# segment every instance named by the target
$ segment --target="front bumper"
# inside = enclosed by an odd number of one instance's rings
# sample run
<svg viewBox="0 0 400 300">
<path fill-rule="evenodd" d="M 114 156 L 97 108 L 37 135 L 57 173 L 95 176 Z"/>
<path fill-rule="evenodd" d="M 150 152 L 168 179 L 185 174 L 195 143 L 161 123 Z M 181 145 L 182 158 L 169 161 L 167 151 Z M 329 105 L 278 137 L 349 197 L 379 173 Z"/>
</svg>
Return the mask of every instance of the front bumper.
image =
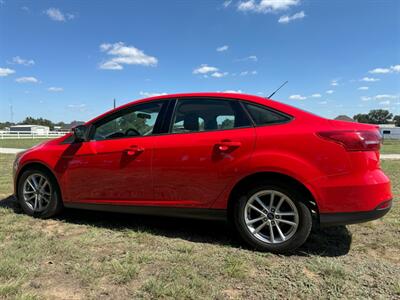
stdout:
<svg viewBox="0 0 400 300">
<path fill-rule="evenodd" d="M 388 200 L 379 205 L 378 207 L 373 210 L 369 211 L 354 212 L 334 213 L 320 213 L 320 223 L 321 227 L 326 227 L 330 226 L 343 225 L 353 224 L 371 221 L 382 217 L 388 213 L 391 208 L 392 204 L 392 200 Z"/>
</svg>

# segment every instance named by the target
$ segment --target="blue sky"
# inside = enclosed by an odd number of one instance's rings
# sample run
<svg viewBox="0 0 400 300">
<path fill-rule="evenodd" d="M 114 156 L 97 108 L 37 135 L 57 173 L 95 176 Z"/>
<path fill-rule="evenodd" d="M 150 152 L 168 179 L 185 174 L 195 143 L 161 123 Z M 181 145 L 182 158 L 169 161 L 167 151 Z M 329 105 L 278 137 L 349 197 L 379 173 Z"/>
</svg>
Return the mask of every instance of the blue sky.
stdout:
<svg viewBox="0 0 400 300">
<path fill-rule="evenodd" d="M 87 120 L 111 108 L 113 97 L 121 104 L 153 94 L 198 91 L 224 91 L 231 90 L 260 95 L 269 94 L 285 80 L 290 82 L 273 98 L 327 117 L 334 117 L 340 114 L 352 115 L 375 108 L 385 108 L 400 115 L 400 0 L 369 1 L 321 0 L 266 0 L 136 1 L 22 1 L 0 0 L 0 121 L 10 121 L 10 104 L 14 112 L 14 121 L 19 121 L 27 116 L 42 117 L 57 121 Z"/>
</svg>

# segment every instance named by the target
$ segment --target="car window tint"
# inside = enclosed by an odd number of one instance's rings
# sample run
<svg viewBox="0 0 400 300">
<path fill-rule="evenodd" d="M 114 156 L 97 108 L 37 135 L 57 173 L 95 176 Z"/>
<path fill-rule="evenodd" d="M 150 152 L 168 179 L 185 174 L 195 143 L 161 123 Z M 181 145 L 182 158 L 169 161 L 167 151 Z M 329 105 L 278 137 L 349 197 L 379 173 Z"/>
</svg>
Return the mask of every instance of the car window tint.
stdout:
<svg viewBox="0 0 400 300">
<path fill-rule="evenodd" d="M 172 129 L 172 133 L 195 132 L 229 129 L 248 126 L 252 124 L 238 102 L 236 101 L 223 100 L 205 99 L 185 99 L 178 101 L 173 120 Z"/>
<path fill-rule="evenodd" d="M 162 103 L 158 102 L 159 103 L 149 103 L 138 105 L 121 115 L 117 115 L 113 118 L 96 126 L 93 140 L 99 140 L 123 138 L 128 137 L 143 136 L 152 135 L 157 118 L 161 110 Z"/>
<path fill-rule="evenodd" d="M 291 119 L 289 117 L 282 114 L 263 107 L 262 106 L 245 103 L 245 106 L 250 114 L 256 125 L 262 125 L 278 123 L 286 122 L 287 121 Z"/>
</svg>

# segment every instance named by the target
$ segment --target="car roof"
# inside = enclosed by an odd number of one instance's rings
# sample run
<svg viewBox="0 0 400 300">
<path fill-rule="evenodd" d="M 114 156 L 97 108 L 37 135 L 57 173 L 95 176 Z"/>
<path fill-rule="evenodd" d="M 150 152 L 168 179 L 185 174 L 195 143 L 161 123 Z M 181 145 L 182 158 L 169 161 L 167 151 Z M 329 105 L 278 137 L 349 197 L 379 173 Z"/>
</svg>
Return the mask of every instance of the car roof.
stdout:
<svg viewBox="0 0 400 300">
<path fill-rule="evenodd" d="M 116 108 L 108 111 L 93 119 L 86 123 L 89 124 L 94 122 L 103 117 L 112 113 L 129 107 L 132 105 L 154 101 L 168 99 L 191 98 L 212 98 L 233 99 L 251 102 L 271 108 L 285 113 L 291 115 L 296 116 L 305 114 L 308 115 L 313 115 L 298 109 L 292 106 L 270 99 L 254 95 L 239 93 L 211 92 L 195 92 L 193 93 L 180 93 L 159 95 L 140 99 L 132 101 Z"/>
</svg>

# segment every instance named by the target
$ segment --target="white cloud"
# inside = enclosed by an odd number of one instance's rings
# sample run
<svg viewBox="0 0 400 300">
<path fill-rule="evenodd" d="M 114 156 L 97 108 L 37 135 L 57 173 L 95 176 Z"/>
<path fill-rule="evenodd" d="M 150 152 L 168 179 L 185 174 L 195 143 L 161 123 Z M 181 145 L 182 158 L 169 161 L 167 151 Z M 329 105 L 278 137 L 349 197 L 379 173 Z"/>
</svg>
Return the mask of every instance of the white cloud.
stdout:
<svg viewBox="0 0 400 300">
<path fill-rule="evenodd" d="M 210 75 L 211 76 L 216 78 L 220 78 L 225 76 L 228 75 L 228 72 L 215 72 Z"/>
<path fill-rule="evenodd" d="M 314 98 L 318 98 L 322 97 L 322 95 L 318 93 L 314 93 L 316 94 L 312 94 L 311 97 Z"/>
<path fill-rule="evenodd" d="M 334 90 L 327 90 L 326 93 L 329 94 L 333 94 L 334 92 Z"/>
<path fill-rule="evenodd" d="M 238 59 L 236 60 L 238 61 L 252 61 L 257 62 L 258 60 L 257 56 L 253 55 L 251 55 L 246 57 Z"/>
<path fill-rule="evenodd" d="M 380 105 L 384 105 L 385 106 L 390 105 L 390 100 L 386 100 L 384 101 L 380 101 L 379 103 Z"/>
<path fill-rule="evenodd" d="M 372 98 L 368 96 L 362 96 L 360 99 L 363 101 L 370 101 Z"/>
<path fill-rule="evenodd" d="M 209 66 L 206 64 L 202 64 L 201 66 L 193 70 L 193 74 L 206 74 L 212 72 L 217 72 L 219 69 L 215 67 L 211 66 Z"/>
<path fill-rule="evenodd" d="M 75 18 L 75 15 L 74 15 L 70 13 L 64 14 L 60 9 L 56 8 L 50 8 L 44 11 L 44 12 L 51 20 L 61 22 L 65 22 L 66 20 L 70 20 Z"/>
<path fill-rule="evenodd" d="M 167 93 L 153 93 L 140 91 L 139 94 L 140 95 L 144 97 L 152 97 L 156 96 L 167 95 Z"/>
<path fill-rule="evenodd" d="M 297 94 L 289 96 L 289 99 L 292 100 L 303 100 L 307 99 L 307 97 Z"/>
<path fill-rule="evenodd" d="M 8 68 L 1 68 L 0 66 L 0 77 L 5 77 L 7 76 L 15 73 L 15 70 Z"/>
<path fill-rule="evenodd" d="M 362 86 L 357 89 L 359 90 L 367 90 L 370 88 L 367 86 Z"/>
<path fill-rule="evenodd" d="M 65 90 L 61 87 L 49 87 L 47 90 L 51 92 L 62 92 Z"/>
<path fill-rule="evenodd" d="M 400 65 L 395 65 L 390 67 L 393 72 L 400 73 Z"/>
<path fill-rule="evenodd" d="M 278 21 L 278 23 L 285 24 L 287 24 L 295 20 L 304 18 L 306 16 L 304 12 L 305 11 L 301 11 L 301 12 L 296 13 L 290 16 L 288 15 L 281 16 Z"/>
<path fill-rule="evenodd" d="M 339 84 L 337 78 L 336 80 L 332 80 L 330 84 L 332 86 L 338 86 Z"/>
<path fill-rule="evenodd" d="M 375 100 L 379 100 L 386 101 L 399 99 L 400 96 L 399 95 L 387 94 L 379 94 L 372 97 L 370 96 L 362 96 L 361 99 L 363 101 L 369 101 L 375 99 Z"/>
<path fill-rule="evenodd" d="M 240 11 L 247 12 L 266 13 L 278 11 L 286 10 L 292 6 L 298 5 L 297 4 L 301 1 L 299 0 L 258 0 L 260 1 L 254 0 L 248 0 L 246 1 L 240 1 L 238 5 L 238 10 Z"/>
<path fill-rule="evenodd" d="M 152 66 L 156 66 L 158 62 L 157 58 L 150 56 L 146 55 L 143 51 L 133 46 L 127 46 L 122 42 L 112 44 L 106 43 L 100 45 L 100 50 L 107 53 L 109 55 L 113 57 L 100 64 L 100 69 L 113 70 L 122 70 L 124 65 L 135 65 Z"/>
<path fill-rule="evenodd" d="M 362 77 L 364 78 L 360 79 L 360 81 L 369 82 L 375 82 L 381 80 L 377 78 L 366 77 Z"/>
<path fill-rule="evenodd" d="M 24 59 L 19 56 L 16 56 L 12 58 L 12 62 L 10 63 L 14 64 L 18 64 L 21 65 L 30 66 L 35 64 L 34 60 L 30 59 Z"/>
<path fill-rule="evenodd" d="M 319 101 L 318 104 L 324 105 L 328 103 L 327 101 Z"/>
<path fill-rule="evenodd" d="M 372 70 L 369 71 L 369 73 L 374 74 L 382 74 L 395 73 L 399 73 L 400 71 L 400 65 L 394 65 L 387 68 L 376 68 Z"/>
<path fill-rule="evenodd" d="M 87 110 L 86 104 L 71 104 L 67 105 L 67 107 L 69 110 L 75 111 L 82 112 L 88 111 Z"/>
<path fill-rule="evenodd" d="M 224 45 L 215 49 L 217 50 L 215 51 L 222 52 L 226 51 L 230 48 L 229 47 L 228 45 Z"/>
<path fill-rule="evenodd" d="M 243 71 L 239 73 L 240 76 L 255 75 L 259 74 L 258 73 L 256 70 L 250 71 L 249 71 L 245 70 L 247 71 Z"/>
<path fill-rule="evenodd" d="M 391 71 L 390 69 L 386 68 L 375 68 L 377 69 L 370 70 L 369 73 L 374 74 L 383 74 L 390 73 Z"/>
<path fill-rule="evenodd" d="M 223 5 L 226 9 L 229 5 L 230 7 L 230 5 L 232 2 L 232 0 L 227 0 L 223 2 Z"/>
<path fill-rule="evenodd" d="M 375 98 L 375 99 L 379 100 L 386 99 L 396 99 L 400 97 L 396 95 L 384 94 L 378 94 L 380 95 L 376 95 Z"/>
<path fill-rule="evenodd" d="M 243 93 L 243 91 L 239 89 L 240 90 L 226 90 L 222 92 L 226 93 Z"/>
<path fill-rule="evenodd" d="M 39 83 L 39 80 L 36 78 L 31 76 L 29 77 L 20 77 L 14 80 L 17 82 L 20 83 Z"/>
</svg>

